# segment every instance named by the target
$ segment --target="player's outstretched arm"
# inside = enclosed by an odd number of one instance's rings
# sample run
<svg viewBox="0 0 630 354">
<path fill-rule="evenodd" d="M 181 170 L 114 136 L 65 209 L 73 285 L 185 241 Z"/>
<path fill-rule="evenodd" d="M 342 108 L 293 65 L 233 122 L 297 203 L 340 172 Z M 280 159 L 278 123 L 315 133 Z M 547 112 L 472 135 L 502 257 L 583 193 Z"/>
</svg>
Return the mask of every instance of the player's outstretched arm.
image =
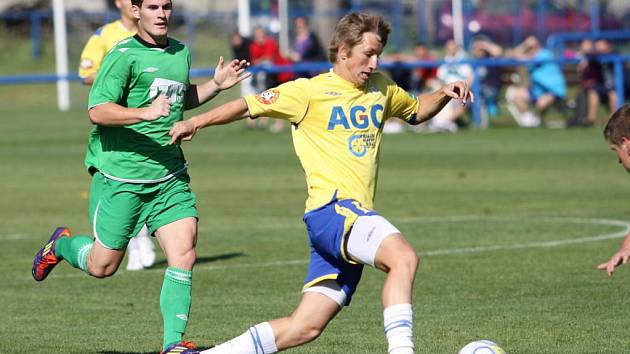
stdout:
<svg viewBox="0 0 630 354">
<path fill-rule="evenodd" d="M 608 261 L 598 265 L 598 269 L 602 270 L 607 272 L 608 276 L 612 276 L 617 266 L 622 265 L 627 263 L 630 256 L 630 233 L 629 233 L 620 248 Z"/>
<path fill-rule="evenodd" d="M 252 75 L 244 70 L 251 64 L 247 61 L 234 59 L 225 65 L 224 57 L 220 56 L 215 71 L 213 79 L 201 85 L 192 85 L 186 96 L 186 104 L 185 109 L 190 109 L 195 108 L 213 98 L 221 91 L 232 87 Z"/>
<path fill-rule="evenodd" d="M 143 121 L 151 121 L 170 114 L 170 101 L 165 95 L 159 95 L 152 103 L 149 107 L 139 108 L 129 108 L 110 102 L 92 107 L 88 112 L 91 123 L 106 126 L 121 126 L 133 124 Z"/>
<path fill-rule="evenodd" d="M 249 116 L 248 107 L 243 97 L 237 99 L 215 108 L 205 113 L 193 117 L 187 120 L 176 122 L 168 134 L 171 136 L 170 144 L 180 141 L 191 141 L 198 130 L 211 125 L 220 125 L 229 123 Z"/>
<path fill-rule="evenodd" d="M 444 106 L 452 99 L 456 99 L 460 100 L 464 106 L 469 101 L 474 103 L 474 97 L 467 83 L 463 81 L 457 81 L 444 86 L 435 92 L 419 96 L 418 98 L 419 104 L 419 110 L 417 116 L 417 121 L 420 123 L 430 119 L 443 109 Z"/>
</svg>

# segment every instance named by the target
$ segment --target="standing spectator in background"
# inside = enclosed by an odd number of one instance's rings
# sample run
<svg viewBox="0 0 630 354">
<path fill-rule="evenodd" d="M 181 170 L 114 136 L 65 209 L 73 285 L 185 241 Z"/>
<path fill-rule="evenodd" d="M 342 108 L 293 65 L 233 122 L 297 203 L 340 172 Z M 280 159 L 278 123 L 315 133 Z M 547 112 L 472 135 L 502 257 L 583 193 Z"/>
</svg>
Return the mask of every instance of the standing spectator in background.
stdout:
<svg viewBox="0 0 630 354">
<path fill-rule="evenodd" d="M 252 65 L 257 66 L 262 66 L 283 65 L 290 64 L 290 61 L 283 57 L 279 51 L 279 47 L 275 39 L 268 35 L 265 29 L 261 27 L 257 27 L 254 31 L 254 36 L 249 48 L 251 61 Z M 253 76 L 253 83 L 255 90 L 259 93 L 264 91 L 269 88 L 274 87 L 293 78 L 293 73 L 280 73 L 276 74 L 260 71 Z M 284 130 L 284 123 L 280 120 L 275 120 L 273 125 L 268 128 L 273 132 L 279 132 Z M 268 119 L 262 116 L 256 124 L 263 128 L 267 126 Z"/>
<path fill-rule="evenodd" d="M 79 75 L 82 79 L 84 84 L 91 85 L 95 79 L 104 57 L 111 48 L 121 40 L 133 36 L 137 30 L 137 21 L 131 11 L 131 0 L 115 0 L 115 5 L 120 13 L 120 18 L 97 29 L 95 33 L 90 37 L 81 54 L 80 60 Z M 127 262 L 126 269 L 132 271 L 151 267 L 154 263 L 156 256 L 153 242 L 150 238 L 148 229 L 145 225 L 136 236 L 131 239 L 127 247 Z M 98 152 L 92 150 L 101 148 L 99 144 L 89 144 L 86 159 L 86 166 L 93 166 L 92 160 L 96 158 Z M 96 125 L 90 133 L 90 141 L 99 139 L 98 128 Z M 92 176 L 95 171 L 89 171 Z"/>
<path fill-rule="evenodd" d="M 536 37 L 530 36 L 506 55 L 522 60 L 542 61 L 526 64 L 530 82 L 528 87 L 512 85 L 506 91 L 506 98 L 510 112 L 519 125 L 529 127 L 539 126 L 547 110 L 555 103 L 564 100 L 566 96 L 566 83 L 560 66 L 556 63 L 548 60 L 554 59 L 552 52 L 542 47 Z M 529 106 L 534 103 L 533 111 Z"/>
<path fill-rule="evenodd" d="M 486 119 L 497 116 L 499 112 L 498 105 L 498 98 L 502 83 L 502 68 L 497 66 L 480 66 L 477 71 L 479 81 L 480 79 L 482 112 Z M 497 58 L 503 56 L 503 50 L 501 46 L 493 42 L 489 37 L 480 35 L 473 38 L 471 50 L 472 56 L 476 59 L 482 59 Z"/>
<path fill-rule="evenodd" d="M 243 35 L 241 35 L 237 30 L 230 35 L 230 45 L 233 55 L 233 59 L 238 59 L 245 60 L 251 62 L 250 51 L 251 40 Z"/>
<path fill-rule="evenodd" d="M 232 59 L 244 60 L 251 63 L 250 50 L 251 41 L 248 37 L 241 35 L 237 30 L 230 35 L 230 45 L 233 55 Z M 254 88 L 252 85 L 252 80 L 250 76 L 241 82 L 242 94 L 251 94 L 255 92 Z"/>
<path fill-rule="evenodd" d="M 419 67 L 412 73 L 411 84 L 411 89 L 413 92 L 420 93 L 429 90 L 433 91 L 439 87 L 439 82 L 437 79 L 437 67 Z M 418 42 L 415 47 L 413 61 L 434 61 L 436 60 L 435 56 L 431 54 L 426 44 L 422 42 Z"/>
<path fill-rule="evenodd" d="M 308 21 L 305 17 L 299 16 L 294 19 L 294 28 L 295 32 L 290 59 L 294 62 L 304 63 L 313 62 L 326 61 L 326 56 L 318 36 L 310 29 Z M 302 72 L 297 74 L 300 77 L 313 77 L 317 72 Z"/>
</svg>

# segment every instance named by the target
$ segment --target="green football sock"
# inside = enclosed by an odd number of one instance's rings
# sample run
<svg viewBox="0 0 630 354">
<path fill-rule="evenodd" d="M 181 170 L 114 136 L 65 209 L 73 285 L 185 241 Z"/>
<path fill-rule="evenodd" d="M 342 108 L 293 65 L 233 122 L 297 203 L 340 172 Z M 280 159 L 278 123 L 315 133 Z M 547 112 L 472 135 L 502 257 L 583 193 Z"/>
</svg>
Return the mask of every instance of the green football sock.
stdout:
<svg viewBox="0 0 630 354">
<path fill-rule="evenodd" d="M 163 345 L 164 348 L 171 344 L 176 343 L 182 340 L 187 325 L 188 317 L 192 300 L 192 271 L 184 270 L 169 266 L 166 270 L 163 284 L 160 296 L 160 306 L 162 314 L 164 330 Z"/>
<path fill-rule="evenodd" d="M 94 243 L 93 238 L 88 236 L 78 235 L 79 236 L 67 237 L 62 237 L 57 240 L 55 244 L 55 256 L 60 256 L 64 259 L 71 265 L 76 268 L 80 269 L 87 273 L 87 257 Z"/>
</svg>

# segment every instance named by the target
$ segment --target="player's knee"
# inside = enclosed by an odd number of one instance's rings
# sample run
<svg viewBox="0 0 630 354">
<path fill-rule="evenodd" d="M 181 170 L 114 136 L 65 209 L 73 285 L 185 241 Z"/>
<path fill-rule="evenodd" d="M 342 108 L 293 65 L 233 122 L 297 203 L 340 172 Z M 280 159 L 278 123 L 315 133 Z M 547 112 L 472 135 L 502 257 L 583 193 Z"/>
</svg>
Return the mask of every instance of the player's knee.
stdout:
<svg viewBox="0 0 630 354">
<path fill-rule="evenodd" d="M 388 264 L 390 270 L 401 272 L 405 272 L 411 274 L 415 274 L 418 267 L 419 261 L 419 257 L 415 251 L 410 246 L 406 246 L 399 249 L 391 259 L 389 266 Z"/>
<path fill-rule="evenodd" d="M 314 340 L 320 336 L 323 331 L 324 327 L 319 325 L 313 324 L 306 324 L 300 327 L 297 334 L 297 339 L 300 344 L 308 343 Z"/>
<path fill-rule="evenodd" d="M 116 273 L 117 267 L 118 266 L 114 266 L 111 265 L 107 266 L 96 266 L 98 267 L 93 266 L 88 268 L 89 272 L 90 275 L 96 278 L 106 278 L 111 276 Z"/>
<path fill-rule="evenodd" d="M 176 258 L 172 260 L 172 263 L 169 259 L 169 265 L 174 266 L 178 268 L 185 269 L 192 269 L 196 261 L 196 253 L 194 248 L 181 253 Z"/>
</svg>

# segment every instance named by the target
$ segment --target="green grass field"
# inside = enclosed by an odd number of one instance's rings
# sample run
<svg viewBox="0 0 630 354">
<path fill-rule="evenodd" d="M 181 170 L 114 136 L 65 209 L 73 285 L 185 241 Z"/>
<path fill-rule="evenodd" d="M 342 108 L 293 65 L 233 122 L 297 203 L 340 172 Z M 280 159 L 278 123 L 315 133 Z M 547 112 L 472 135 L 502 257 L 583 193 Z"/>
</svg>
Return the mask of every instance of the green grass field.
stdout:
<svg viewBox="0 0 630 354">
<path fill-rule="evenodd" d="M 480 338 L 495 340 L 510 353 L 628 353 L 630 271 L 622 267 L 611 280 L 594 268 L 616 250 L 630 218 L 628 187 L 630 180 L 602 139 L 601 128 L 568 130 L 554 129 L 519 129 L 505 123 L 484 131 L 471 129 L 454 135 L 422 135 L 410 133 L 383 138 L 377 210 L 398 226 L 422 256 L 414 293 L 415 342 L 418 353 L 454 353 L 467 342 Z M 63 263 L 41 284 L 30 278 L 32 258 L 56 225 L 67 225 L 76 233 L 90 232 L 86 196 L 90 178 L 81 166 L 89 124 L 83 107 L 87 90 L 73 85 L 74 108 L 65 114 L 55 110 L 53 85 L 0 87 L 0 180 L 0 284 L 0 353 L 156 353 L 162 341 L 158 298 L 165 266 L 162 255 L 153 269 L 139 272 L 119 271 L 113 278 L 95 280 Z M 250 325 L 289 313 L 298 301 L 308 255 L 307 237 L 301 220 L 306 194 L 303 174 L 293 150 L 289 133 L 275 134 L 244 130 L 241 124 L 204 130 L 185 148 L 201 217 L 191 316 L 187 337 L 209 346 L 244 332 Z M 351 306 L 341 312 L 317 341 L 289 353 L 386 353 L 379 296 L 384 275 L 368 268 Z"/>
</svg>

